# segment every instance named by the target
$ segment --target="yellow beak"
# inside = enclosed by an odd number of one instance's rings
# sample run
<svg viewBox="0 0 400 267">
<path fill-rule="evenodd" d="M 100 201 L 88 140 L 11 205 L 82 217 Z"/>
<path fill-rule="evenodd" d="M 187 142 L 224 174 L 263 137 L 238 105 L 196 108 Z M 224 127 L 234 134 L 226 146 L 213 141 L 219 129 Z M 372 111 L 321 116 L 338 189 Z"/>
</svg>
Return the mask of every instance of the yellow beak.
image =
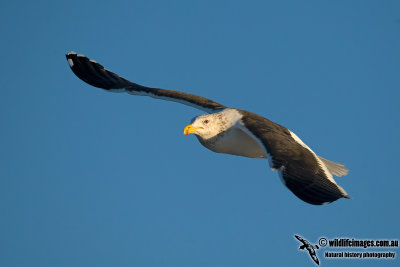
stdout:
<svg viewBox="0 0 400 267">
<path fill-rule="evenodd" d="M 188 134 L 194 133 L 199 129 L 203 129 L 203 127 L 195 127 L 191 125 L 193 124 L 191 124 L 187 125 L 184 129 L 184 132 L 182 132 L 186 135 L 190 135 Z"/>
</svg>

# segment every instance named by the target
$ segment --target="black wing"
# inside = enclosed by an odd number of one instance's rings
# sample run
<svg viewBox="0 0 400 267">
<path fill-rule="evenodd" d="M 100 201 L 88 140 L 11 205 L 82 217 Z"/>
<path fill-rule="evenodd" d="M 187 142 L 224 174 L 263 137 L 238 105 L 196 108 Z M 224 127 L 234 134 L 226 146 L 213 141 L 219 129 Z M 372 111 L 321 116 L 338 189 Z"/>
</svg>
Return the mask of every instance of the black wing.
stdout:
<svg viewBox="0 0 400 267">
<path fill-rule="evenodd" d="M 278 170 L 279 175 L 284 184 L 299 198 L 308 203 L 318 205 L 329 203 L 343 197 L 350 198 L 344 190 L 336 184 L 331 174 L 314 153 L 307 147 L 305 147 L 296 140 L 288 129 L 264 118 L 256 114 L 245 111 L 241 111 L 242 115 L 243 130 L 256 139 L 259 144 L 264 148 L 270 163 L 270 167 Z"/>
<path fill-rule="evenodd" d="M 315 253 L 312 255 L 310 254 L 311 257 L 316 264 L 319 265 L 319 260 Z"/>
<path fill-rule="evenodd" d="M 93 86 L 114 92 L 126 92 L 134 95 L 149 96 L 155 98 L 177 102 L 211 113 L 226 108 L 226 107 L 212 100 L 199 96 L 177 91 L 146 87 L 129 81 L 106 69 L 101 65 L 95 61 L 89 59 L 83 55 L 70 52 L 65 55 L 72 70 L 80 79 Z"/>
<path fill-rule="evenodd" d="M 308 243 L 306 240 L 301 237 L 297 235 L 295 235 L 296 240 L 297 239 L 304 244 L 306 244 L 306 241 Z"/>
</svg>

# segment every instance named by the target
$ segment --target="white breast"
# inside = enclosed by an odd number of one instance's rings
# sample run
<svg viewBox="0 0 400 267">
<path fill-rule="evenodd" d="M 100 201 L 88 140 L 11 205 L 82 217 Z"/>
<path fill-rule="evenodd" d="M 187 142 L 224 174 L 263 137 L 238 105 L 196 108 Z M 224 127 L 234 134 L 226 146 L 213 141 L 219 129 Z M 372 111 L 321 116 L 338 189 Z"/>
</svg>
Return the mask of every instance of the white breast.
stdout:
<svg viewBox="0 0 400 267">
<path fill-rule="evenodd" d="M 236 155 L 245 157 L 256 158 L 266 158 L 262 148 L 260 146 L 254 139 L 237 127 L 232 127 L 215 137 L 207 140 L 205 140 L 198 136 L 199 141 L 206 147 L 211 150 L 218 153 L 222 153 Z"/>
</svg>

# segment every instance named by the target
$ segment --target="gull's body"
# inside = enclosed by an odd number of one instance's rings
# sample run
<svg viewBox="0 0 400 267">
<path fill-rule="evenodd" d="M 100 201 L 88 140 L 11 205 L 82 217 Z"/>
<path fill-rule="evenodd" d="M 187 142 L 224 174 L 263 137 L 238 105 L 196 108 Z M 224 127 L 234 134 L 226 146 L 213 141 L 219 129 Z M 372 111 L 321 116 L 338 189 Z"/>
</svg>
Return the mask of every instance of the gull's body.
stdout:
<svg viewBox="0 0 400 267">
<path fill-rule="evenodd" d="M 74 52 L 70 52 L 66 56 L 72 70 L 78 77 L 90 85 L 114 92 L 126 92 L 133 95 L 139 95 L 177 102 L 194 107 L 209 113 L 195 118 L 184 130 L 185 134 L 194 133 L 202 145 L 215 152 L 254 158 L 267 158 L 271 169 L 277 170 L 282 182 L 299 198 L 309 203 L 318 205 L 332 202 L 342 197 L 349 198 L 347 194 L 334 180 L 332 174 L 339 176 L 346 175 L 348 170 L 342 164 L 329 161 L 318 156 L 293 133 L 284 127 L 258 115 L 244 110 L 229 108 L 206 98 L 177 91 L 145 87 L 129 81 L 109 71 L 98 63 Z"/>
<path fill-rule="evenodd" d="M 219 112 L 213 114 L 200 116 L 196 118 L 199 121 L 207 119 L 210 125 L 213 121 L 218 121 L 217 127 L 214 131 L 209 131 L 205 134 L 197 134 L 196 136 L 201 144 L 207 148 L 215 152 L 253 158 L 267 158 L 262 148 L 257 141 L 241 129 L 241 120 L 243 116 L 239 110 L 227 108 Z"/>
</svg>

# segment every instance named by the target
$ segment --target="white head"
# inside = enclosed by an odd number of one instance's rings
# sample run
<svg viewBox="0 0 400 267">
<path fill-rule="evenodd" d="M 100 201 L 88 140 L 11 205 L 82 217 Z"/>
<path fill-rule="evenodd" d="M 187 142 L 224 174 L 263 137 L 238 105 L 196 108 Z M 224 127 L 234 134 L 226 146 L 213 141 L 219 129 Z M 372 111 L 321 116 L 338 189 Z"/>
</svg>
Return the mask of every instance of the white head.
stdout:
<svg viewBox="0 0 400 267">
<path fill-rule="evenodd" d="M 184 129 L 184 135 L 188 135 L 192 133 L 199 136 L 203 139 L 207 139 L 211 138 L 215 136 L 221 132 L 227 129 L 226 125 L 226 121 L 223 116 L 219 113 L 201 115 L 193 119 L 191 124 L 187 125 Z"/>
<path fill-rule="evenodd" d="M 236 124 L 238 120 L 239 120 L 243 117 L 238 111 L 234 109 L 227 108 L 219 112 L 210 114 L 202 115 L 196 117 L 192 120 L 192 124 L 187 125 L 184 129 L 184 134 L 187 135 L 192 133 L 196 135 L 202 139 L 208 139 L 214 137 L 222 132 L 226 131 L 229 128 Z"/>
</svg>

